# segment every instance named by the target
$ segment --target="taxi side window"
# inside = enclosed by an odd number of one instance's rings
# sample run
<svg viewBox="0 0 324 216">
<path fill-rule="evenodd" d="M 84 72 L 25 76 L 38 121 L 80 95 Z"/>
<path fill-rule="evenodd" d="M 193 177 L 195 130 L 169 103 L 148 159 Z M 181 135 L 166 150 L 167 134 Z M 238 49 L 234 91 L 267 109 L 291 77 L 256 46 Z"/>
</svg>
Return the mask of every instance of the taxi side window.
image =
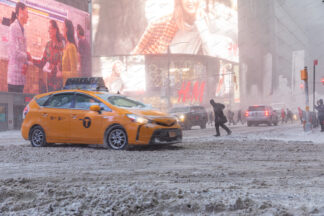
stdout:
<svg viewBox="0 0 324 216">
<path fill-rule="evenodd" d="M 89 110 L 91 105 L 99 105 L 102 109 L 104 111 L 111 111 L 111 109 L 107 106 L 99 101 L 91 97 L 90 96 L 77 94 L 76 97 L 75 101 L 75 105 L 74 108 L 76 109 L 80 109 Z"/>
<path fill-rule="evenodd" d="M 70 108 L 72 104 L 73 100 L 73 94 L 57 94 L 59 95 L 54 95 L 50 98 L 48 102 L 46 102 L 44 106 L 48 107 L 59 108 Z"/>
<path fill-rule="evenodd" d="M 51 95 L 48 95 L 44 96 L 40 98 L 36 99 L 36 102 L 39 104 L 37 105 L 44 106 L 45 102 L 48 100 Z"/>
</svg>

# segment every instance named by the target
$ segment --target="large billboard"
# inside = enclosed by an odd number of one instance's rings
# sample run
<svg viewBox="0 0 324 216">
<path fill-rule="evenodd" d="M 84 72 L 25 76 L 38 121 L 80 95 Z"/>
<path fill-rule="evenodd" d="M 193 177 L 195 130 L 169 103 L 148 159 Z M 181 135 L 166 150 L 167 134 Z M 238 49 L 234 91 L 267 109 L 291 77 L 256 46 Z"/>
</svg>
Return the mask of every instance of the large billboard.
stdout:
<svg viewBox="0 0 324 216">
<path fill-rule="evenodd" d="M 113 1 L 101 0 L 93 0 L 92 23 L 93 55 L 94 66 L 96 74 L 103 76 L 110 92 L 140 97 L 143 101 L 163 109 L 168 109 L 168 105 L 185 104 L 200 104 L 209 105 L 209 99 L 217 97 L 228 103 L 239 101 L 238 45 L 238 35 L 237 0 L 138 0 L 134 1 L 124 0 Z"/>
<path fill-rule="evenodd" d="M 117 56 L 115 57 L 101 57 L 101 66 L 102 76 L 104 79 L 105 83 L 111 93 L 133 94 L 135 91 L 137 94 L 146 92 L 146 83 L 145 64 L 145 60 L 144 56 Z"/>
<path fill-rule="evenodd" d="M 238 63 L 238 39 L 237 0 L 142 0 L 132 1 L 124 0 L 116 1 L 94 0 L 93 21 L 94 41 L 94 51 L 96 56 L 105 56 L 137 54 L 185 54 L 204 55 L 217 57 Z"/>
<path fill-rule="evenodd" d="M 64 82 L 69 76 L 91 76 L 91 46 L 90 35 L 91 25 L 90 14 L 86 12 L 53 0 L 0 0 L 0 91 L 4 91 L 30 93 L 39 93 L 61 89 Z M 15 13 L 18 4 L 18 14 Z"/>
</svg>

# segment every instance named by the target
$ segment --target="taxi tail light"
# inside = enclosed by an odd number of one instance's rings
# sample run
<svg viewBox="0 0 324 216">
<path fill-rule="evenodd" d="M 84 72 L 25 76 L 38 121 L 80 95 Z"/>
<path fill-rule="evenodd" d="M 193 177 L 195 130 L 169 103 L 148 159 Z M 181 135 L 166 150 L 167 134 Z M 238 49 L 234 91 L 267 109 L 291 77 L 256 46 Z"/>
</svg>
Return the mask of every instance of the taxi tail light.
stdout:
<svg viewBox="0 0 324 216">
<path fill-rule="evenodd" d="M 267 109 L 264 114 L 265 116 L 269 116 L 269 111 Z"/>
<path fill-rule="evenodd" d="M 29 105 L 26 105 L 26 106 L 23 111 L 23 118 L 24 120 L 26 116 L 29 111 Z"/>
<path fill-rule="evenodd" d="M 245 113 L 246 118 L 247 117 L 249 116 L 249 112 L 247 110 Z"/>
</svg>

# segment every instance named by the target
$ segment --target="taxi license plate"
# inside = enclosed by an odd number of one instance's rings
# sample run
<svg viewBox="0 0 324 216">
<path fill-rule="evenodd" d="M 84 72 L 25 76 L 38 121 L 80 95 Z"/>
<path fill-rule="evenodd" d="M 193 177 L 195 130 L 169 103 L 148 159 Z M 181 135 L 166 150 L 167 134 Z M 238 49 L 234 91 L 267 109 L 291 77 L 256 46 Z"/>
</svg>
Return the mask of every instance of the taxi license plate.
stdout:
<svg viewBox="0 0 324 216">
<path fill-rule="evenodd" d="M 170 138 L 171 137 L 176 137 L 176 135 L 177 135 L 175 131 L 170 131 L 168 133 Z"/>
</svg>

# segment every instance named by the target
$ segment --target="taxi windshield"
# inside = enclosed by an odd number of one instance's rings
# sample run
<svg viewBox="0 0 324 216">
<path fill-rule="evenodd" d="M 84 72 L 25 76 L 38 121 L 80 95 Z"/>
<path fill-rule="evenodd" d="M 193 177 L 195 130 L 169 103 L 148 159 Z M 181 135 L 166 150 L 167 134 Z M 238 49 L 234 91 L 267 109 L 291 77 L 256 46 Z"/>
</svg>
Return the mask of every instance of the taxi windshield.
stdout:
<svg viewBox="0 0 324 216">
<path fill-rule="evenodd" d="M 111 104 L 118 107 L 129 108 L 144 109 L 148 108 L 146 105 L 138 101 L 128 98 L 124 96 L 113 95 L 105 94 L 97 94 L 97 96 L 98 96 Z"/>
</svg>

